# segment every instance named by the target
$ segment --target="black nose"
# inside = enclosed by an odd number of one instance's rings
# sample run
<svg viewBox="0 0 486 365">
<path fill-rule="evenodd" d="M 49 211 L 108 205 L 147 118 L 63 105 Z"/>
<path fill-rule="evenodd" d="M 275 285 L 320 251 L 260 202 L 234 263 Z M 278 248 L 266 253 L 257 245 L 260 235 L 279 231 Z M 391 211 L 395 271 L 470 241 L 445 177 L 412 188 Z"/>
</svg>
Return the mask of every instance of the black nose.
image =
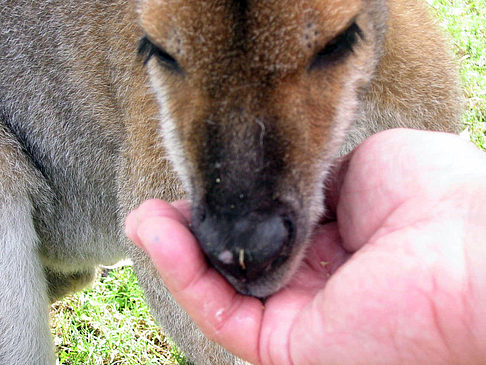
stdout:
<svg viewBox="0 0 486 365">
<path fill-rule="evenodd" d="M 197 230 L 200 242 L 211 263 L 224 274 L 228 274 L 243 281 L 252 280 L 284 261 L 288 254 L 294 233 L 294 223 L 289 212 L 282 212 L 282 209 L 275 209 L 271 212 L 252 212 L 243 216 L 218 217 L 207 213 Z"/>
</svg>

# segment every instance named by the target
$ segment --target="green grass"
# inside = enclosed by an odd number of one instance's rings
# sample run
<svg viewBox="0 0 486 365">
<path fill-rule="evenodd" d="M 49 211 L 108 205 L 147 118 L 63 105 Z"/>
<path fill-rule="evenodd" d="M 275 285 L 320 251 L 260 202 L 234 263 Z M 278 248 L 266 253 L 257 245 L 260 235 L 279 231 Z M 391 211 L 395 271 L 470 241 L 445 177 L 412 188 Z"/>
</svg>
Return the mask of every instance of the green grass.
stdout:
<svg viewBox="0 0 486 365">
<path fill-rule="evenodd" d="M 464 122 L 470 133 L 472 141 L 482 148 L 486 149 L 486 33 L 486 0 L 427 0 L 435 10 L 442 25 L 450 33 L 453 44 L 453 49 L 459 61 L 461 78 L 464 90 L 465 102 Z"/>
<path fill-rule="evenodd" d="M 54 304 L 51 311 L 52 331 L 60 364 L 71 365 L 90 365 L 113 364 L 133 365 L 146 364 L 185 364 L 185 359 L 179 352 L 172 347 L 169 341 L 162 333 L 149 313 L 148 308 L 143 299 L 143 294 L 131 267 L 127 266 L 110 271 L 106 276 L 100 276 L 92 287 Z"/>
<path fill-rule="evenodd" d="M 96 282 L 92 288 L 69 297 L 53 305 L 51 313 L 52 328 L 59 357 L 59 364 L 74 365 L 121 364 L 128 365 L 151 364 L 186 364 L 184 357 L 173 348 L 157 327 L 144 302 L 142 292 L 130 267 L 124 267 L 113 271 Z M 486 0 L 428 0 L 436 10 L 441 24 L 450 32 L 454 49 L 459 62 L 466 103 L 465 107 L 464 120 L 473 141 L 482 148 L 486 148 Z"/>
</svg>

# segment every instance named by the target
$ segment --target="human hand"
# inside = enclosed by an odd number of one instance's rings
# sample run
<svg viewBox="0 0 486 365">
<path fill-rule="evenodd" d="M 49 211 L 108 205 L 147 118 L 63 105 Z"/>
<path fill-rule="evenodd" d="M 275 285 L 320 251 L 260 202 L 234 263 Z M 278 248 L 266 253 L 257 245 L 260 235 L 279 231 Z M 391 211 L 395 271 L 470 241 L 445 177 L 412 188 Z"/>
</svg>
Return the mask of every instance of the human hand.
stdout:
<svg viewBox="0 0 486 365">
<path fill-rule="evenodd" d="M 131 239 L 146 250 L 175 298 L 201 328 L 206 335 L 238 356 L 256 364 L 369 364 L 422 363 L 431 364 L 460 363 L 471 364 L 484 362 L 486 354 L 486 157 L 483 153 L 454 136 L 436 133 L 394 129 L 371 137 L 338 165 L 333 173 L 328 194 L 328 210 L 337 220 L 322 223 L 316 230 L 302 267 L 288 286 L 267 299 L 264 304 L 258 299 L 239 295 L 215 270 L 208 266 L 188 226 L 190 219 L 188 202 L 167 203 L 159 201 L 146 202 L 129 216 L 126 230 Z"/>
</svg>

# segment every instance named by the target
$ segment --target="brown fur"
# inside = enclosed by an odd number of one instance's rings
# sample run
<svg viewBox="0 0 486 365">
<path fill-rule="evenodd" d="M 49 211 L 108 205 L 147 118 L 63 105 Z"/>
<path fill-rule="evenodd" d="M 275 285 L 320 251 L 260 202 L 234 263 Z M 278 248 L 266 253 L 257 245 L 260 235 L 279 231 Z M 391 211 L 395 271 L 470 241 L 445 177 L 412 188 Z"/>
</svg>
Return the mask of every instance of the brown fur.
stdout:
<svg viewBox="0 0 486 365">
<path fill-rule="evenodd" d="M 324 181 L 337 155 L 347 152 L 366 137 L 381 130 L 398 126 L 458 132 L 461 106 L 455 66 L 441 34 L 423 3 L 415 0 L 225 0 L 49 1 L 0 0 L 0 225 L 0 364 L 52 364 L 54 355 L 48 350 L 47 302 L 87 283 L 96 265 L 111 263 L 130 255 L 155 317 L 196 364 L 234 364 L 242 362 L 206 339 L 172 299 L 146 255 L 122 238 L 123 222 L 128 212 L 147 198 L 180 199 L 186 190 L 193 202 L 194 230 L 209 258 L 239 291 L 261 297 L 280 289 L 297 270 L 311 231 L 325 210 Z M 355 23 L 362 32 L 347 55 L 315 66 L 315 55 Z M 135 49 L 143 36 L 177 60 L 178 70 L 171 70 L 152 56 L 145 68 Z M 229 270 L 218 259 L 219 252 L 233 258 L 243 250 L 246 267 Z M 259 254 L 275 253 L 279 258 L 260 271 Z M 248 226 L 249 246 L 236 232 Z M 281 248 L 272 238 L 283 236 L 285 241 Z M 250 232 L 261 232 L 268 242 L 252 236 Z"/>
<path fill-rule="evenodd" d="M 211 226 L 206 239 L 202 228 L 206 209 L 217 223 L 229 215 L 246 216 L 251 212 L 272 210 L 268 195 L 280 208 L 295 214 L 297 239 L 289 254 L 296 260 L 288 260 L 281 268 L 268 271 L 253 283 L 246 283 L 239 289 L 262 297 L 282 286 L 297 266 L 298 259 L 313 225 L 322 213 L 322 183 L 325 172 L 339 151 L 348 151 L 368 135 L 395 126 L 452 131 L 457 131 L 460 108 L 453 63 L 448 52 L 440 45 L 445 42 L 423 5 L 413 1 L 389 2 L 389 18 L 382 1 L 250 1 L 246 2 L 192 1 L 181 9 L 172 1 L 144 0 L 139 5 L 141 25 L 150 40 L 173 55 L 183 73 L 169 72 L 153 59 L 149 65 L 152 84 L 160 104 L 167 108 L 163 115 L 173 132 L 163 136 L 183 158 L 172 158 L 195 204 L 195 230 L 209 256 L 205 241 L 220 240 Z M 311 66 L 316 53 L 354 23 L 358 25 L 362 33 L 348 56 L 320 67 Z M 221 272 L 238 288 L 237 279 L 220 267 Z M 219 248 L 219 252 L 231 252 L 226 243 Z M 230 237 L 221 227 L 223 237 Z M 433 39 L 422 46 L 424 39 Z"/>
</svg>

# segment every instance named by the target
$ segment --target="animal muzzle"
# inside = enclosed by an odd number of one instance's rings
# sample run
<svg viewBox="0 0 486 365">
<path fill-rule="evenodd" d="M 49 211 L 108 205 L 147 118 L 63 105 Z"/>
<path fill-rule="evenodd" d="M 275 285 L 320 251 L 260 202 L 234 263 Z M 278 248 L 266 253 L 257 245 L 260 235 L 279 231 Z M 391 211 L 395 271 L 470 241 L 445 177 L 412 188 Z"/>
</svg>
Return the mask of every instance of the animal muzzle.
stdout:
<svg viewBox="0 0 486 365">
<path fill-rule="evenodd" d="M 272 272 L 287 260 L 290 254 L 295 236 L 295 220 L 292 210 L 280 203 L 275 203 L 263 209 L 252 210 L 241 213 L 235 212 L 228 212 L 216 214 L 203 206 L 199 221 L 195 222 L 194 230 L 207 257 L 213 266 L 228 279 L 238 291 L 248 295 L 246 288 L 252 282 Z"/>
</svg>

